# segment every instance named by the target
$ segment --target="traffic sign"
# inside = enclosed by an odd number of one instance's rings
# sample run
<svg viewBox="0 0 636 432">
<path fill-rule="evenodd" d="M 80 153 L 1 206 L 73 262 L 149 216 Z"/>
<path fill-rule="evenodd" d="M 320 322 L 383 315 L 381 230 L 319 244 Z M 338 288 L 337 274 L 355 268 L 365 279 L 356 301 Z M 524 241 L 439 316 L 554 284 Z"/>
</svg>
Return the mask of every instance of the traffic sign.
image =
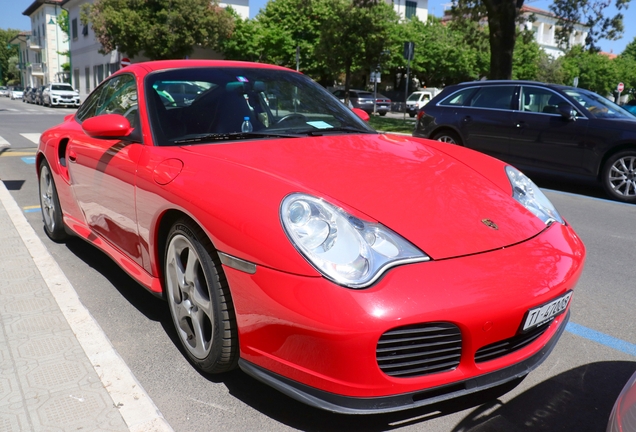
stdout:
<svg viewBox="0 0 636 432">
<path fill-rule="evenodd" d="M 125 57 L 121 59 L 120 63 L 122 68 L 123 68 L 130 65 L 131 63 L 130 59 Z"/>
<path fill-rule="evenodd" d="M 617 92 L 621 93 L 622 91 L 623 93 L 624 87 L 624 83 L 620 82 L 619 81 L 617 88 Z"/>
</svg>

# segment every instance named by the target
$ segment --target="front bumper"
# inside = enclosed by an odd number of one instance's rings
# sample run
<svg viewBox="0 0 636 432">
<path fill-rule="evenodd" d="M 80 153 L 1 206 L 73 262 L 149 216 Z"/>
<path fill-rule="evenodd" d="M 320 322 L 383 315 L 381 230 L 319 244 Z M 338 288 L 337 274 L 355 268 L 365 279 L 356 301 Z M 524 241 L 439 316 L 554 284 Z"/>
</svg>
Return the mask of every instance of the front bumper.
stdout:
<svg viewBox="0 0 636 432">
<path fill-rule="evenodd" d="M 343 414 L 377 414 L 398 411 L 426 406 L 490 389 L 524 377 L 542 363 L 550 354 L 564 330 L 569 319 L 569 310 L 567 315 L 560 321 L 556 332 L 544 347 L 527 359 L 503 369 L 472 378 L 466 380 L 424 390 L 403 394 L 380 397 L 360 398 L 343 396 L 319 390 L 288 379 L 284 377 L 273 373 L 244 360 L 239 360 L 239 367 L 246 373 L 256 379 L 276 389 L 290 397 L 313 407 Z"/>
<path fill-rule="evenodd" d="M 52 96 L 51 99 L 51 105 L 56 106 L 70 106 L 79 107 L 80 105 L 80 99 L 78 98 L 68 99 Z"/>
<path fill-rule="evenodd" d="M 565 313 L 554 318 L 540 335 L 526 344 L 501 356 L 484 361 L 477 359 L 479 350 L 516 337 L 527 311 L 558 297 L 574 288 L 583 268 L 585 252 L 583 244 L 570 227 L 555 223 L 530 240 L 509 247 L 475 255 L 401 266 L 392 269 L 371 287 L 361 290 L 342 288 L 320 277 L 307 277 L 283 273 L 261 266 L 251 275 L 224 266 L 232 292 L 238 325 L 242 369 L 284 392 L 316 406 L 340 412 L 384 412 L 418 406 L 495 386 L 525 375 L 542 361 L 556 342 L 566 319 Z M 392 330 L 405 326 L 440 322 L 453 324 L 461 333 L 461 356 L 456 366 L 450 370 L 407 377 L 390 376 L 381 369 L 376 351 L 380 337 Z"/>
</svg>

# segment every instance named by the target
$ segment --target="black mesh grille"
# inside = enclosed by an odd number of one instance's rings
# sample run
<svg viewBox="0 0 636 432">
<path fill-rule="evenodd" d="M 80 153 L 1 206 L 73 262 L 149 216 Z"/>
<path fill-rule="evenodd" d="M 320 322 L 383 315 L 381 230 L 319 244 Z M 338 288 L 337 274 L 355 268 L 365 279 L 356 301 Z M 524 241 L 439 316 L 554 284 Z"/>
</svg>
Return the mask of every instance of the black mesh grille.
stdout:
<svg viewBox="0 0 636 432">
<path fill-rule="evenodd" d="M 518 350 L 528 345 L 541 336 L 547 329 L 550 325 L 546 324 L 532 330 L 527 333 L 515 336 L 511 338 L 482 347 L 475 353 L 475 362 L 478 363 L 495 359 L 501 357 Z"/>
<path fill-rule="evenodd" d="M 428 323 L 401 327 L 388 331 L 381 336 L 376 351 L 376 356 L 378 364 L 381 370 L 388 375 L 396 377 L 412 377 L 453 370 L 459 365 L 461 354 L 461 334 L 458 327 L 449 323 Z"/>
</svg>

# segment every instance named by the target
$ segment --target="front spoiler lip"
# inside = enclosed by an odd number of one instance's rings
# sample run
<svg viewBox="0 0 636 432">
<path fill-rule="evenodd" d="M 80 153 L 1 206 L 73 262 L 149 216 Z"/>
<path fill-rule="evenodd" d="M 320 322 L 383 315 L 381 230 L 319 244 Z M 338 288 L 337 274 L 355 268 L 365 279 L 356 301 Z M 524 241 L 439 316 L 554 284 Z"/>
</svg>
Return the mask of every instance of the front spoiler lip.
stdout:
<svg viewBox="0 0 636 432">
<path fill-rule="evenodd" d="M 570 316 L 569 310 L 554 335 L 543 348 L 527 359 L 505 368 L 472 378 L 420 391 L 381 397 L 362 398 L 339 395 L 310 387 L 269 371 L 243 359 L 239 359 L 239 367 L 246 373 L 256 379 L 276 389 L 290 397 L 313 407 L 341 414 L 377 414 L 393 412 L 426 406 L 496 387 L 525 376 L 540 365 L 549 355 L 558 341 L 566 326 Z"/>
</svg>

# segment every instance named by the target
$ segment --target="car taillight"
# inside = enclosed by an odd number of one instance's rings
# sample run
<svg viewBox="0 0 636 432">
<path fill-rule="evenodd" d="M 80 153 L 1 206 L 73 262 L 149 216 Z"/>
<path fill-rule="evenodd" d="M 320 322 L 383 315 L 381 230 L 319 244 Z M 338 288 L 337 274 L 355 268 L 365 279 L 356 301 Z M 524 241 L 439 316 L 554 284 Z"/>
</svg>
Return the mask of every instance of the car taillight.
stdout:
<svg viewBox="0 0 636 432">
<path fill-rule="evenodd" d="M 419 120 L 424 114 L 425 116 L 425 112 L 422 110 L 420 110 L 417 115 L 417 120 Z"/>
</svg>

